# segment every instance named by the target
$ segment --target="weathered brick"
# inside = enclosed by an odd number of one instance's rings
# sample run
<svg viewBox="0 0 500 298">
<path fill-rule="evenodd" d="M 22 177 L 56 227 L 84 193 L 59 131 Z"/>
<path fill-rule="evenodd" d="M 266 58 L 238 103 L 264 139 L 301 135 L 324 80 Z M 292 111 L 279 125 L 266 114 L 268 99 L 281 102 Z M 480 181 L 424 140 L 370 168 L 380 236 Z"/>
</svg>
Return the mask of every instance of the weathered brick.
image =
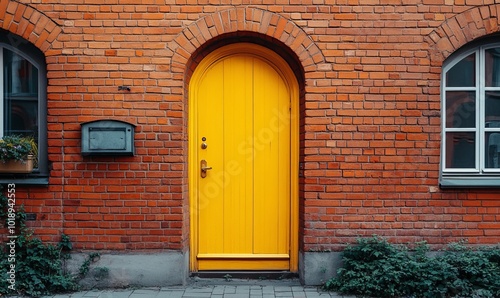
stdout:
<svg viewBox="0 0 500 298">
<path fill-rule="evenodd" d="M 208 51 L 228 41 L 255 40 L 287 56 L 302 88 L 300 102 L 301 128 L 300 133 L 302 170 L 300 203 L 305 213 L 301 215 L 303 250 L 331 249 L 337 250 L 360 235 L 381 234 L 399 242 L 425 239 L 436 246 L 465 237 L 473 243 L 489 244 L 498 242 L 500 195 L 495 190 L 442 190 L 438 189 L 440 124 L 440 66 L 449 55 L 477 37 L 498 31 L 498 4 L 484 4 L 482 0 L 452 1 L 421 0 L 415 5 L 405 5 L 399 0 L 365 0 L 350 4 L 305 5 L 300 1 L 268 1 L 250 6 L 232 0 L 220 6 L 187 1 L 142 5 L 139 1 L 121 5 L 97 5 L 75 0 L 70 5 L 0 0 L 0 26 L 26 38 L 46 53 L 48 74 L 48 156 L 53 165 L 48 188 L 19 188 L 19 201 L 25 203 L 28 212 L 37 212 L 43 219 L 35 230 L 47 239 L 56 240 L 55 234 L 62 230 L 70 236 L 78 249 L 185 249 L 189 244 L 187 177 L 187 100 L 189 77 Z M 80 123 L 103 118 L 114 118 L 136 124 L 136 156 L 123 158 L 110 157 L 90 158 L 80 155 Z M 121 85 L 130 86 L 131 92 L 117 91 Z"/>
</svg>

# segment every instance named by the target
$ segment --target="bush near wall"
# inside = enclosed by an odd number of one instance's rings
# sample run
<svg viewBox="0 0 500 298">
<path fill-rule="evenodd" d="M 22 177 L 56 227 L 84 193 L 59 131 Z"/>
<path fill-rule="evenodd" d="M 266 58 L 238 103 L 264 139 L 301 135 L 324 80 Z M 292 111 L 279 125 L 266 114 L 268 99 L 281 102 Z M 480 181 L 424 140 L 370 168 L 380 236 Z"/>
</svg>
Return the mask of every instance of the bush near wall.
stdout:
<svg viewBox="0 0 500 298">
<path fill-rule="evenodd" d="M 38 297 L 55 293 L 68 292 L 78 290 L 78 283 L 89 271 L 89 267 L 94 260 L 99 257 L 99 253 L 90 253 L 79 269 L 78 273 L 74 274 L 65 270 L 65 261 L 71 258 L 70 253 L 73 247 L 69 237 L 63 233 L 58 244 L 45 243 L 33 235 L 33 231 L 26 226 L 26 215 L 23 205 L 16 209 L 2 192 L 2 188 L 0 184 L 0 228 L 6 228 L 8 219 L 16 223 L 9 228 L 15 227 L 15 238 L 3 238 L 8 240 L 0 242 L 0 295 L 27 295 L 31 297 Z M 2 236 L 9 235 L 3 232 Z"/>
<path fill-rule="evenodd" d="M 494 247 L 475 249 L 466 246 L 462 243 L 451 244 L 441 253 L 434 256 L 429 256 L 429 248 L 425 242 L 415 244 L 413 253 L 407 246 L 390 244 L 384 239 L 374 236 L 375 237 L 358 239 L 356 245 L 347 247 L 343 253 L 343 267 L 338 270 L 338 275 L 325 283 L 324 288 L 328 290 L 332 290 L 364 297 L 424 297 L 428 298 L 469 297 L 500 297 L 500 246 Z"/>
</svg>

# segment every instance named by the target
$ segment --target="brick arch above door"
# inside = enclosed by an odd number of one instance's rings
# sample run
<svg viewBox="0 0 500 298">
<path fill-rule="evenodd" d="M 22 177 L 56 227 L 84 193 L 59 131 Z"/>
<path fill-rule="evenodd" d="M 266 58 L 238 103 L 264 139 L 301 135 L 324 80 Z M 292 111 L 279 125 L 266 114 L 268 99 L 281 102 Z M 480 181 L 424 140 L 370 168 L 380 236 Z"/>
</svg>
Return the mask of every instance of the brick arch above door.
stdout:
<svg viewBox="0 0 500 298">
<path fill-rule="evenodd" d="M 239 32 L 246 32 L 255 33 L 278 40 L 289 48 L 297 57 L 306 74 L 317 70 L 318 65 L 326 61 L 320 49 L 308 35 L 297 24 L 281 15 L 254 7 L 239 7 L 215 12 L 200 19 L 192 23 L 181 31 L 169 45 L 169 47 L 173 52 L 171 64 L 171 73 L 185 73 L 189 60 L 196 50 L 208 41 L 223 35 Z"/>
<path fill-rule="evenodd" d="M 38 11 L 33 7 L 14 1 L 2 1 L 2 5 L 0 5 L 0 28 L 10 32 L 27 40 L 34 44 L 38 48 L 47 56 L 51 55 L 49 50 L 54 48 L 54 43 L 59 35 L 62 31 L 62 28 L 54 21 L 42 12 Z M 11 42 L 13 46 L 20 42 L 24 42 L 24 40 L 12 36 Z"/>
<path fill-rule="evenodd" d="M 430 55 L 431 61 L 434 66 L 441 66 L 445 59 L 454 52 L 464 45 L 480 37 L 500 31 L 500 4 L 487 5 L 475 7 L 465 11 L 450 18 L 445 21 L 425 38 L 430 46 Z"/>
</svg>

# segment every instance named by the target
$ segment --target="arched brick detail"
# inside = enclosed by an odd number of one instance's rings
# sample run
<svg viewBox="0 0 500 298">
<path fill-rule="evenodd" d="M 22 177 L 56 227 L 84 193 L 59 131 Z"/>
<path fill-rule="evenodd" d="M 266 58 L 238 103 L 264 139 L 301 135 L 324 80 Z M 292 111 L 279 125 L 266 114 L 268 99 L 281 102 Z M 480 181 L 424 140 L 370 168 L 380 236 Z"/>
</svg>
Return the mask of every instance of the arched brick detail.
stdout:
<svg viewBox="0 0 500 298">
<path fill-rule="evenodd" d="M 427 36 L 427 41 L 430 45 L 431 62 L 435 65 L 441 65 L 446 58 L 462 46 L 475 39 L 486 35 L 492 33 L 498 32 L 500 28 L 499 26 L 500 4 L 480 6 L 472 8 L 457 15 L 447 20 Z"/>
<path fill-rule="evenodd" d="M 0 27 L 29 41 L 45 53 L 50 49 L 57 37 L 62 31 L 61 27 L 43 13 L 30 6 L 14 1 L 0 1 Z M 11 41 L 15 43 L 19 41 L 13 40 Z"/>
<path fill-rule="evenodd" d="M 305 72 L 315 71 L 318 64 L 323 63 L 325 59 L 320 49 L 306 33 L 292 21 L 278 14 L 257 8 L 251 7 L 239 7 L 216 12 L 206 16 L 194 22 L 187 27 L 171 42 L 169 47 L 173 52 L 171 67 L 172 73 L 184 73 L 188 62 L 192 54 L 202 45 L 206 42 L 220 35 L 242 31 L 258 33 L 271 38 L 277 39 L 290 48 L 296 55 L 300 61 Z"/>
</svg>

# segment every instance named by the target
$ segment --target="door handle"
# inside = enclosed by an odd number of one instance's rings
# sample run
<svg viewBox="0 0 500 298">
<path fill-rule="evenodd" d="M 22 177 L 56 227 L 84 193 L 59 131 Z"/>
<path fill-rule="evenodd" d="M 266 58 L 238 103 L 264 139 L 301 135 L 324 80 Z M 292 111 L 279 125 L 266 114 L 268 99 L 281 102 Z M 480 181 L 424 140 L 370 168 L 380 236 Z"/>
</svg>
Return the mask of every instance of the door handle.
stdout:
<svg viewBox="0 0 500 298">
<path fill-rule="evenodd" d="M 208 167 L 207 165 L 207 161 L 205 160 L 201 160 L 200 165 L 201 172 L 200 174 L 201 178 L 205 178 L 207 175 L 207 171 L 212 169 L 212 167 Z"/>
</svg>

